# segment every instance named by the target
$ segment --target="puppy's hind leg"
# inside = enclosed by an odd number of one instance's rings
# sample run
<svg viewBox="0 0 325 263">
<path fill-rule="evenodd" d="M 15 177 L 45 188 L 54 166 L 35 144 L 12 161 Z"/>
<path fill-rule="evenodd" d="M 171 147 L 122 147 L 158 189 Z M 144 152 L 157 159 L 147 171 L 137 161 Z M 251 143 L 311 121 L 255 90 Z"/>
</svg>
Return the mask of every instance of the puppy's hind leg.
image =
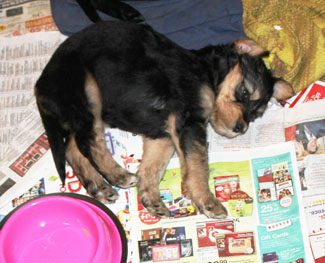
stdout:
<svg viewBox="0 0 325 263">
<path fill-rule="evenodd" d="M 139 177 L 139 192 L 140 198 L 142 203 L 150 213 L 155 215 L 162 216 L 169 216 L 170 214 L 168 209 L 162 201 L 160 196 L 159 187 L 160 180 L 161 180 L 170 159 L 174 151 L 174 146 L 172 142 L 169 138 L 155 139 L 144 138 L 143 150 L 143 154 L 141 163 L 139 169 L 137 173 Z"/>
<path fill-rule="evenodd" d="M 86 78 L 85 89 L 90 111 L 92 116 L 92 119 L 85 120 L 83 126 L 76 132 L 76 142 L 79 148 L 97 170 L 110 184 L 118 186 L 122 188 L 126 188 L 134 186 L 137 184 L 137 177 L 133 174 L 129 173 L 126 169 L 122 168 L 113 158 L 110 152 L 108 151 L 104 135 L 104 127 L 101 116 L 102 104 L 97 83 L 89 73 Z"/>
<path fill-rule="evenodd" d="M 85 132 L 81 132 L 76 133 L 76 141 L 78 146 L 81 150 L 81 152 L 85 153 L 87 157 L 96 170 L 111 184 L 123 188 L 127 188 L 132 187 L 136 185 L 138 180 L 134 174 L 130 173 L 125 169 L 118 164 L 113 158 L 111 154 L 108 150 L 104 136 L 104 129 L 102 124 L 100 124 L 100 121 L 95 121 L 94 127 L 90 134 L 90 141 L 84 140 Z"/>
<path fill-rule="evenodd" d="M 72 135 L 68 140 L 66 150 L 66 159 L 71 166 L 84 187 L 85 187 L 88 193 L 98 200 L 103 201 L 107 201 L 110 203 L 115 202 L 119 195 L 104 179 L 94 168 L 89 161 L 79 150 L 76 143 L 75 139 Z"/>
</svg>

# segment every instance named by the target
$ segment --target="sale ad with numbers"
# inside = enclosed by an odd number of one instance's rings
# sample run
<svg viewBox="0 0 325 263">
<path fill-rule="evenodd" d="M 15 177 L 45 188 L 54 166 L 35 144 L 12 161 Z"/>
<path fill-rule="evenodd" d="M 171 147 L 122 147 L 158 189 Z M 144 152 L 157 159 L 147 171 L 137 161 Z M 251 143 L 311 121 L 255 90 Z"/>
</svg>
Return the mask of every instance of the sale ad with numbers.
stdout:
<svg viewBox="0 0 325 263">
<path fill-rule="evenodd" d="M 228 210 L 228 216 L 224 219 L 210 219 L 200 213 L 190 199 L 181 193 L 181 173 L 177 159 L 172 159 L 160 184 L 160 197 L 171 212 L 171 217 L 167 219 L 151 216 L 141 204 L 138 194 L 134 192 L 130 200 L 137 200 L 130 209 L 133 220 L 133 240 L 137 240 L 134 244 L 133 254 L 135 262 L 194 262 L 220 263 L 301 263 L 312 262 L 310 248 L 307 242 L 307 228 L 299 184 L 299 175 L 296 162 L 294 148 L 290 142 L 272 147 L 263 147 L 256 149 L 249 149 L 238 152 L 215 152 L 209 154 L 209 182 L 210 190 Z"/>
<path fill-rule="evenodd" d="M 301 213 L 303 208 L 299 206 L 299 187 L 294 180 L 295 172 L 290 152 L 266 157 L 252 159 L 252 166 L 254 181 L 256 192 L 258 219 L 258 232 L 260 248 L 260 252 L 262 257 L 262 262 L 306 262 L 306 251 L 304 241 Z"/>
</svg>

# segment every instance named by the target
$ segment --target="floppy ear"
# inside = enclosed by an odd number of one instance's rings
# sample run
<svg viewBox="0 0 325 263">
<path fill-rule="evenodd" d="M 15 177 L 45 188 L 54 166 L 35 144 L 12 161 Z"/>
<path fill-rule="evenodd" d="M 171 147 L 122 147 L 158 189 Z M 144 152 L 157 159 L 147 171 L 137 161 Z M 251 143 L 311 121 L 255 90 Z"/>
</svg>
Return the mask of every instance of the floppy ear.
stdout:
<svg viewBox="0 0 325 263">
<path fill-rule="evenodd" d="M 280 79 L 277 79 L 274 85 L 273 90 L 273 96 L 276 100 L 281 101 L 286 100 L 293 96 L 295 94 L 293 89 L 289 83 L 284 80 Z"/>
<path fill-rule="evenodd" d="M 252 40 L 250 39 L 239 39 L 241 40 L 236 40 L 234 43 L 236 50 L 239 54 L 248 54 L 252 56 L 263 56 L 268 55 L 269 52 L 262 47 L 260 46 Z"/>
</svg>

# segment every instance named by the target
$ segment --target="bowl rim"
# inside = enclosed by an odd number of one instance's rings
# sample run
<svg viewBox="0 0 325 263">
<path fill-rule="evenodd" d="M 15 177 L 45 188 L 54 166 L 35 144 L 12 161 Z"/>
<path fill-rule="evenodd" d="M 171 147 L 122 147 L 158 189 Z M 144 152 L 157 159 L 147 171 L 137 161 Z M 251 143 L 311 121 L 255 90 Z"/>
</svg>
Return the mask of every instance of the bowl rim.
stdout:
<svg viewBox="0 0 325 263">
<path fill-rule="evenodd" d="M 128 248 L 126 236 L 124 229 L 121 223 L 115 214 L 105 205 L 99 201 L 95 199 L 88 196 L 75 193 L 63 193 L 57 192 L 59 193 L 53 193 L 45 194 L 38 196 L 35 197 L 23 203 L 16 207 L 5 216 L 0 222 L 0 230 L 1 230 L 6 222 L 15 211 L 19 209 L 26 204 L 35 200 L 38 199 L 51 196 L 64 196 L 72 198 L 81 200 L 92 204 L 96 206 L 105 212 L 113 221 L 119 233 L 119 234 L 121 241 L 122 252 L 121 259 L 121 263 L 123 263 L 127 262 Z"/>
</svg>

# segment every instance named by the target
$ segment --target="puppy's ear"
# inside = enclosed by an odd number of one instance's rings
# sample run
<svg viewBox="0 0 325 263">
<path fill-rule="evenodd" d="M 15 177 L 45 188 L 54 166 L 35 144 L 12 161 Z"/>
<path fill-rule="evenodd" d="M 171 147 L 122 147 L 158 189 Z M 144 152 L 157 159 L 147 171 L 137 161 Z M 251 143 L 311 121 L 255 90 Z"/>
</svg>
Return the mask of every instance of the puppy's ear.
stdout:
<svg viewBox="0 0 325 263">
<path fill-rule="evenodd" d="M 287 82 L 286 81 L 281 79 L 277 79 L 274 85 L 273 93 L 273 97 L 277 100 L 280 101 L 286 100 L 293 96 L 295 94 L 293 89 L 291 85 Z"/>
<path fill-rule="evenodd" d="M 250 39 L 239 39 L 241 40 L 236 40 L 234 43 L 235 48 L 238 54 L 248 54 L 252 56 L 260 56 L 258 57 L 266 56 L 270 53 L 262 47 L 260 46 L 252 40 Z"/>
</svg>

